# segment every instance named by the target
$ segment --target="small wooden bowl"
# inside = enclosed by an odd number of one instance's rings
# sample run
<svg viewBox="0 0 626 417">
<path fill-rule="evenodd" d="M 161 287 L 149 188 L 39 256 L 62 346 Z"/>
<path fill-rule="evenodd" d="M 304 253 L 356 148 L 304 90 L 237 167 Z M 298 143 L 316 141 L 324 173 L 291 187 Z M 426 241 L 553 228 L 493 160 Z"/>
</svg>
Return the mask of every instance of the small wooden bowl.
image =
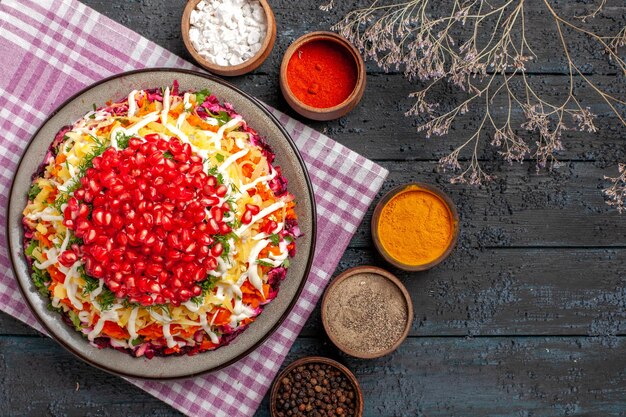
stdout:
<svg viewBox="0 0 626 417">
<path fill-rule="evenodd" d="M 458 238 L 460 226 L 458 213 L 454 203 L 447 194 L 437 188 L 427 184 L 415 182 L 402 185 L 394 188 L 384 195 L 376 206 L 373 215 L 371 223 L 371 228 L 372 238 L 377 249 L 387 262 L 400 269 L 414 272 L 427 270 L 437 265 L 449 256 L 456 245 Z M 415 265 L 405 264 L 395 259 L 387 252 L 383 246 L 378 233 L 378 225 L 381 213 L 384 207 L 392 198 L 408 189 L 414 187 L 430 192 L 442 200 L 447 206 L 452 217 L 453 225 L 452 237 L 448 246 L 444 252 L 438 257 L 430 262 L 425 264 Z"/>
<path fill-rule="evenodd" d="M 372 266 L 359 266 L 347 270 L 334 278 L 327 288 L 322 299 L 321 306 L 321 311 L 322 323 L 327 334 L 331 341 L 343 352 L 351 356 L 363 359 L 371 359 L 384 356 L 394 351 L 401 345 L 408 335 L 412 325 L 413 317 L 413 305 L 409 293 L 401 282 L 392 274 L 384 269 Z M 360 274 L 376 274 L 390 281 L 399 289 L 403 296 L 407 307 L 407 320 L 403 332 L 397 341 L 390 348 L 374 353 L 366 353 L 347 348 L 341 344 L 329 329 L 332 318 L 327 316 L 326 309 L 326 305 L 329 295 L 338 284 L 347 279 Z"/>
<path fill-rule="evenodd" d="M 282 60 L 280 71 L 280 87 L 283 95 L 288 104 L 297 112 L 303 116 L 313 120 L 324 121 L 336 119 L 345 115 L 355 108 L 363 96 L 366 84 L 366 72 L 364 62 L 357 49 L 347 40 L 343 37 L 333 32 L 321 31 L 317 31 L 302 36 L 292 43 L 287 50 Z M 287 69 L 289 61 L 295 52 L 304 44 L 313 41 L 318 41 L 325 40 L 333 42 L 344 48 L 348 54 L 352 56 L 355 62 L 357 71 L 357 77 L 354 89 L 350 95 L 341 103 L 335 106 L 327 108 L 318 108 L 307 105 L 298 99 L 293 93 L 289 87 L 287 77 Z"/>
<path fill-rule="evenodd" d="M 363 413 L 363 397 L 361 389 L 357 380 L 353 373 L 343 365 L 338 362 L 328 358 L 316 356 L 308 356 L 296 360 L 290 364 L 275 378 L 270 391 L 270 415 L 273 417 L 278 417 L 277 402 L 278 390 L 282 379 L 298 366 L 310 364 L 324 364 L 332 367 L 344 374 L 353 387 L 355 394 L 354 400 L 356 405 L 355 417 L 362 417 Z"/>
<path fill-rule="evenodd" d="M 183 40 L 186 48 L 198 64 L 212 73 L 224 76 L 236 76 L 245 74 L 259 67 L 266 59 L 272 51 L 276 38 L 276 21 L 272 10 L 267 0 L 258 0 L 265 11 L 267 23 L 267 32 L 261 47 L 253 57 L 246 61 L 238 65 L 230 66 L 222 66 L 209 62 L 198 53 L 193 46 L 189 38 L 190 20 L 191 13 L 196 7 L 201 0 L 189 0 L 183 11 L 181 26 Z"/>
</svg>

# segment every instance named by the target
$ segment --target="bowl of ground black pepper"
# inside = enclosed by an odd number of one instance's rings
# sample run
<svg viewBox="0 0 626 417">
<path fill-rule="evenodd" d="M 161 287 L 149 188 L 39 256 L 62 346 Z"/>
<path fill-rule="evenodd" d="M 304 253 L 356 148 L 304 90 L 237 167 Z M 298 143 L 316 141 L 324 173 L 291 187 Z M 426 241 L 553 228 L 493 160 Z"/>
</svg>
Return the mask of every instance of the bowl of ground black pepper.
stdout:
<svg viewBox="0 0 626 417">
<path fill-rule="evenodd" d="M 364 62 L 358 51 L 351 43 L 341 36 L 332 32 L 319 31 L 307 34 L 294 41 L 286 51 L 281 64 L 280 73 L 280 88 L 288 104 L 298 113 L 310 119 L 324 121 L 338 118 L 353 110 L 362 98 L 366 82 L 366 75 Z"/>
<path fill-rule="evenodd" d="M 275 379 L 271 389 L 270 400 L 270 411 L 272 417 L 302 417 L 306 416 L 321 417 L 361 417 L 363 412 L 363 398 L 358 382 L 353 374 L 343 365 L 333 360 L 322 357 L 311 356 L 298 359 L 286 367 Z"/>
<path fill-rule="evenodd" d="M 394 275 L 380 268 L 369 266 L 362 266 L 347 270 L 335 278 L 328 287 L 322 300 L 321 311 L 323 325 L 331 341 L 342 351 L 352 356 L 365 359 L 377 358 L 388 354 L 397 349 L 407 336 L 411 327 L 413 316 L 412 302 L 406 289 Z"/>
</svg>

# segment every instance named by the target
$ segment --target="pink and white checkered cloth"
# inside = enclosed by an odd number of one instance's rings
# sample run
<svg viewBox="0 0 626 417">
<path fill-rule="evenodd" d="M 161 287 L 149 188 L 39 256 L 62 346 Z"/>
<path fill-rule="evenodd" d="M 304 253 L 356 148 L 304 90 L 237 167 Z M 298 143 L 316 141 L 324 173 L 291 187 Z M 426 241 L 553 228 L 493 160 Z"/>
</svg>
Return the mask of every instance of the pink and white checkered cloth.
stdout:
<svg viewBox="0 0 626 417">
<path fill-rule="evenodd" d="M 3 134 L 0 138 L 0 163 L 3 168 L 0 174 L 0 227 L 5 228 L 9 189 L 19 158 L 32 135 L 49 114 L 61 103 L 82 88 L 107 76 L 129 70 L 150 67 L 194 68 L 191 64 L 133 32 L 74 0 L 3 0 L 0 7 L 0 123 Z M 387 174 L 384 169 L 328 138 L 278 111 L 272 110 L 294 139 L 308 167 L 317 201 L 318 223 L 317 247 L 312 270 L 299 301 L 285 322 L 265 343 L 245 358 L 223 370 L 191 379 L 169 382 L 129 380 L 134 384 L 186 414 L 200 416 L 252 416 L 260 403 L 290 348 L 314 307 L 346 247 Z M 20 295 L 8 259 L 6 237 L 0 243 L 0 309 L 43 332 Z"/>
</svg>

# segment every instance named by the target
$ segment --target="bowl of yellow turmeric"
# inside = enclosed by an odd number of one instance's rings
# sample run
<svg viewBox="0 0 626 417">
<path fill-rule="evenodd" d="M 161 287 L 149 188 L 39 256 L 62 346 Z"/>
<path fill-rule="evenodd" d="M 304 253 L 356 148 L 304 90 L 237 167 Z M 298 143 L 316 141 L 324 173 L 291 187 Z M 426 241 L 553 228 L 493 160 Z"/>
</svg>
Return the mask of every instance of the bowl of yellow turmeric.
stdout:
<svg viewBox="0 0 626 417">
<path fill-rule="evenodd" d="M 459 219 L 457 210 L 452 200 L 440 190 L 427 184 L 419 183 L 411 183 L 396 187 L 383 196 L 375 208 L 371 225 L 373 241 L 377 249 L 387 261 L 398 268 L 409 271 L 422 271 L 432 268 L 444 260 L 452 251 L 457 242 L 459 231 Z"/>
</svg>

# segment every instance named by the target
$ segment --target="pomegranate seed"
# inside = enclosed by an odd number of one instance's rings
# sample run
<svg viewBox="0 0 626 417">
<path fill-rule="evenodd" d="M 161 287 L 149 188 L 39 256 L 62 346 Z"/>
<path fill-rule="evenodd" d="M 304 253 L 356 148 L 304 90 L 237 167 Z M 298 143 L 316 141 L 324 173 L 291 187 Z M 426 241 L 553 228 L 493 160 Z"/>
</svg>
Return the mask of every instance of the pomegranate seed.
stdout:
<svg viewBox="0 0 626 417">
<path fill-rule="evenodd" d="M 87 272 L 90 272 L 90 274 L 97 278 L 101 278 L 103 276 L 104 272 L 104 271 L 103 267 L 99 264 L 95 265 Z"/>
<path fill-rule="evenodd" d="M 211 249 L 211 254 L 216 257 L 220 256 L 222 254 L 223 250 L 223 246 L 221 242 L 217 242 Z"/>
<path fill-rule="evenodd" d="M 220 228 L 219 223 L 214 219 L 209 219 L 209 220 L 207 223 L 207 230 L 209 234 L 216 234 L 219 232 Z"/>
<path fill-rule="evenodd" d="M 197 250 L 197 254 L 198 256 L 203 258 L 204 257 L 210 253 L 210 248 L 207 246 L 199 246 Z"/>
<path fill-rule="evenodd" d="M 257 215 L 258 214 L 260 210 L 259 206 L 250 204 L 246 204 L 246 209 L 250 211 L 253 215 Z"/>
<path fill-rule="evenodd" d="M 152 282 L 149 286 L 149 291 L 154 294 L 159 294 L 161 291 L 161 287 L 158 282 Z"/>
<path fill-rule="evenodd" d="M 144 306 L 148 306 L 153 304 L 153 300 L 151 296 L 147 295 L 142 295 L 138 300 L 139 303 Z"/>
<path fill-rule="evenodd" d="M 137 280 L 137 286 L 140 291 L 144 292 L 148 291 L 149 285 L 148 279 L 144 276 L 140 276 Z"/>
<path fill-rule="evenodd" d="M 130 139 L 128 144 L 131 149 L 136 149 L 140 146 L 142 142 L 139 138 L 134 137 Z"/>
<path fill-rule="evenodd" d="M 223 185 L 220 185 L 216 188 L 215 193 L 218 197 L 224 197 L 228 191 L 227 186 Z"/>
<path fill-rule="evenodd" d="M 208 272 L 218 267 L 217 259 L 224 251 L 223 243 L 215 243 L 211 235 L 231 233 L 231 227 L 223 222 L 224 214 L 231 210 L 230 204 L 220 201 L 228 192 L 228 186 L 219 183 L 216 177 L 205 174 L 201 157 L 192 153 L 191 146 L 173 138 L 164 141 L 159 134 L 152 134 L 143 140 L 134 136 L 129 142 L 129 147 L 122 151 L 110 148 L 94 160 L 93 167 L 88 169 L 80 181 L 80 185 L 63 210 L 63 223 L 78 237 L 83 238 L 83 245 L 64 252 L 58 257 L 61 263 L 70 266 L 81 257 L 88 273 L 97 278 L 101 278 L 116 296 L 146 305 L 168 302 L 177 305 L 202 292 L 196 283 L 206 278 Z M 259 211 L 258 206 L 250 206 L 247 211 L 253 215 Z M 162 155 L 169 150 L 175 158 L 169 160 Z M 208 220 L 206 209 L 211 213 Z"/>
<path fill-rule="evenodd" d="M 269 220 L 264 226 L 262 230 L 264 232 L 267 234 L 272 234 L 273 232 L 277 227 L 278 226 L 276 222 L 272 220 Z"/>
<path fill-rule="evenodd" d="M 74 252 L 70 250 L 65 250 L 58 258 L 58 260 L 63 266 L 70 267 L 78 260 L 78 256 Z"/>
<path fill-rule="evenodd" d="M 222 221 L 223 217 L 223 213 L 222 209 L 216 206 L 215 206 L 210 209 L 211 216 L 218 222 L 218 223 Z"/>
<path fill-rule="evenodd" d="M 77 215 L 78 218 L 87 218 L 87 217 L 89 213 L 89 207 L 85 204 L 80 204 Z"/>
<path fill-rule="evenodd" d="M 154 263 L 155 264 L 150 264 L 146 269 L 146 274 L 153 277 L 156 277 L 162 272 L 162 268 L 160 264 Z"/>
<path fill-rule="evenodd" d="M 197 242 L 201 244 L 201 245 L 205 245 L 207 246 L 212 244 L 213 242 L 213 240 L 208 234 L 204 233 L 199 233 L 196 238 Z"/>
<path fill-rule="evenodd" d="M 95 241 L 95 240 L 97 236 L 97 232 L 95 229 L 91 228 L 85 233 L 85 234 L 83 238 L 84 243 L 88 245 L 89 244 Z"/>
<path fill-rule="evenodd" d="M 244 224 L 250 224 L 253 216 L 251 211 L 250 210 L 246 210 L 243 215 L 241 219 L 241 222 Z"/>
<path fill-rule="evenodd" d="M 209 257 L 211 258 L 207 258 L 205 266 L 209 271 L 214 270 L 217 268 L 218 264 L 217 260 L 215 258 Z"/>
<path fill-rule="evenodd" d="M 145 136 L 144 139 L 149 142 L 154 142 L 159 141 L 160 137 L 160 135 L 156 133 L 152 133 Z"/>
<path fill-rule="evenodd" d="M 108 253 L 105 248 L 104 248 L 100 246 L 92 246 L 90 250 L 91 253 L 94 259 L 99 262 L 102 263 L 105 258 L 107 257 Z"/>
</svg>

